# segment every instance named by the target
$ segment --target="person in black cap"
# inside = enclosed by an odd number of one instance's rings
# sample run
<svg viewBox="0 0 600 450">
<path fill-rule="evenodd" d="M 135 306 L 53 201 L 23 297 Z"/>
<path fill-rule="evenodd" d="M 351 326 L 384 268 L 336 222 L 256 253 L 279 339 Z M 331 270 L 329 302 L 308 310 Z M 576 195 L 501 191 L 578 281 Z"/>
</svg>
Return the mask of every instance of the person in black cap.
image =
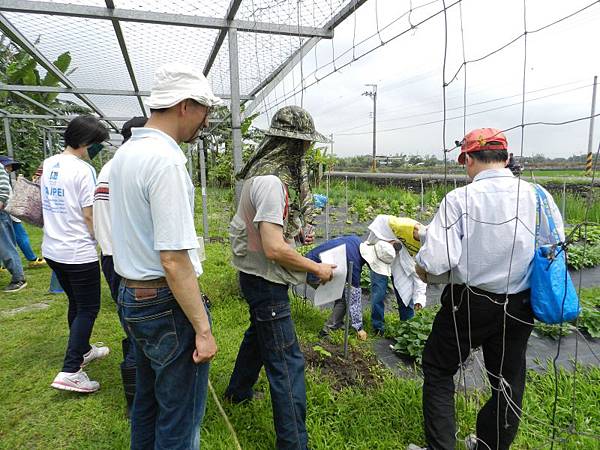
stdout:
<svg viewBox="0 0 600 450">
<path fill-rule="evenodd" d="M 16 242 L 25 257 L 29 262 L 28 268 L 40 267 L 46 265 L 46 263 L 44 259 L 37 256 L 32 249 L 27 231 L 20 220 L 11 216 L 13 229 L 14 231 Z M 0 162 L 8 173 L 14 172 L 20 169 L 22 163 L 8 156 L 2 155 L 0 157 Z"/>
<path fill-rule="evenodd" d="M 113 160 L 111 158 L 102 168 L 99 174 L 94 195 L 93 216 L 95 237 L 101 249 L 101 265 L 104 276 L 110 288 L 112 298 L 117 303 L 119 285 L 121 281 L 121 276 L 115 272 L 113 258 L 109 196 L 109 178 Z M 127 405 L 127 415 L 129 416 L 135 394 L 136 365 L 135 360 L 134 340 L 130 338 L 127 328 L 123 326 L 126 336 L 122 341 L 123 360 L 120 365 L 122 379 Z M 148 119 L 144 117 L 134 117 L 125 123 L 122 128 L 123 143 L 127 142 L 131 136 L 131 129 L 143 127 Z M 122 317 L 120 318 L 122 324 Z"/>
</svg>

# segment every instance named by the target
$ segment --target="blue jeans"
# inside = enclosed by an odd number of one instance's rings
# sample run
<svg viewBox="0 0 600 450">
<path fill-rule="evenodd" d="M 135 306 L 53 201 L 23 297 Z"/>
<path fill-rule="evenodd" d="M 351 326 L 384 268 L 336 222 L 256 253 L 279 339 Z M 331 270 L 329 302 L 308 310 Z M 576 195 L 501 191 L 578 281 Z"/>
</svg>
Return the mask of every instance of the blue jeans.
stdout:
<svg viewBox="0 0 600 450">
<path fill-rule="evenodd" d="M 33 261 L 37 258 L 31 246 L 27 232 L 25 228 L 21 222 L 14 222 L 13 220 L 12 224 L 17 244 L 23 253 L 23 254 L 28 261 Z"/>
<path fill-rule="evenodd" d="M 17 282 L 25 279 L 22 265 L 20 257 L 18 254 L 15 241 L 15 235 L 11 217 L 4 210 L 0 210 L 0 260 L 11 274 L 12 276 L 12 282 Z"/>
<path fill-rule="evenodd" d="M 372 325 L 375 330 L 384 331 L 384 318 L 385 306 L 384 302 L 387 290 L 388 280 L 387 276 L 371 271 L 371 321 Z M 414 315 L 414 310 L 413 301 L 412 298 L 408 306 L 405 305 L 395 287 L 393 287 L 399 311 L 400 320 L 410 320 Z M 392 286 L 393 284 L 393 277 L 392 279 Z"/>
<path fill-rule="evenodd" d="M 111 296 L 117 305 L 118 307 L 118 300 L 119 288 L 121 280 L 121 276 L 115 272 L 113 258 L 111 255 L 101 255 L 101 268 L 107 283 L 109 285 Z M 122 341 L 123 351 L 123 363 L 122 367 L 135 367 L 136 363 L 135 350 L 135 340 L 129 335 L 128 328 L 123 321 L 121 308 L 117 308 L 119 319 L 126 335 L 126 338 Z"/>
<path fill-rule="evenodd" d="M 89 342 L 95 321 L 100 308 L 101 297 L 100 284 L 100 272 L 98 262 L 75 264 L 66 264 L 46 259 L 48 265 L 55 273 L 68 298 L 68 312 L 67 316 L 69 328 L 69 338 L 63 366 L 62 372 L 74 373 L 78 371 L 83 361 L 83 355 L 91 349 Z"/>
<path fill-rule="evenodd" d="M 49 293 L 57 294 L 60 293 L 64 293 L 64 291 L 62 287 L 59 282 L 55 272 L 51 270 L 51 277 L 49 289 Z"/>
<path fill-rule="evenodd" d="M 135 398 L 131 415 L 131 449 L 171 449 L 198 449 L 200 445 L 200 430 L 206 406 L 209 363 L 195 364 L 192 358 L 195 347 L 195 331 L 178 304 L 169 288 L 145 289 L 128 288 L 121 283 L 118 297 L 121 314 L 130 334 L 135 339 L 136 364 L 137 368 Z"/>
<path fill-rule="evenodd" d="M 276 444 L 278 449 L 307 449 L 308 437 L 305 424 L 306 410 L 306 394 L 304 374 L 304 358 L 299 346 L 292 320 L 287 286 L 267 281 L 260 277 L 240 272 L 240 284 L 243 296 L 248 303 L 250 311 L 250 325 L 244 335 L 229 384 L 224 396 L 236 402 L 252 399 L 253 389 L 263 365 L 269 382 L 273 413 L 273 417 L 277 440 Z"/>
</svg>

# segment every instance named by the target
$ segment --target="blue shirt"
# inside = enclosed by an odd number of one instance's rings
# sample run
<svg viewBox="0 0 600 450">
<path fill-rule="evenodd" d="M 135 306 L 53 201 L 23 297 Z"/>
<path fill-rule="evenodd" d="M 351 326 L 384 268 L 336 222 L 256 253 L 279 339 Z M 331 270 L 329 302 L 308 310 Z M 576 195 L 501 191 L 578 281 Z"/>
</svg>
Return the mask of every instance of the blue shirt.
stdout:
<svg viewBox="0 0 600 450">
<path fill-rule="evenodd" d="M 348 263 L 353 262 L 352 281 L 352 286 L 356 287 L 360 287 L 360 282 L 362 267 L 366 262 L 362 257 L 360 253 L 360 245 L 362 241 L 358 236 L 353 235 L 349 235 L 332 239 L 314 248 L 305 255 L 308 258 L 318 263 L 322 263 L 319 254 L 325 251 L 341 245 L 346 244 L 346 254 Z M 315 275 L 308 273 L 308 283 L 318 283 L 319 281 Z"/>
</svg>

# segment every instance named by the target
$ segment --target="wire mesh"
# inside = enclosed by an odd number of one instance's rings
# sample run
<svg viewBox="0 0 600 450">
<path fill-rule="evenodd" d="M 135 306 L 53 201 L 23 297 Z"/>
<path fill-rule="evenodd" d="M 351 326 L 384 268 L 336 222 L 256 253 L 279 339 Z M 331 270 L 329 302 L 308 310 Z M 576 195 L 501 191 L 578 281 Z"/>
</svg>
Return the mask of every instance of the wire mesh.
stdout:
<svg viewBox="0 0 600 450">
<path fill-rule="evenodd" d="M 141 90 L 151 90 L 152 80 L 154 70 L 161 65 L 170 62 L 178 62 L 193 65 L 201 70 L 211 50 L 218 33 L 216 30 L 142 23 L 123 22 L 121 25 L 125 41 L 127 42 L 129 54 L 136 76 L 137 81 Z"/>
<path fill-rule="evenodd" d="M 240 90 L 242 94 L 248 94 L 257 86 L 261 83 L 264 78 L 272 72 L 297 50 L 298 46 L 298 37 L 288 36 L 279 36 L 256 33 L 238 33 L 239 58 L 240 74 Z M 301 39 L 302 44 L 305 39 Z M 256 64 L 258 60 L 261 64 Z"/>
<path fill-rule="evenodd" d="M 143 115 L 138 101 L 136 97 L 126 96 L 89 95 L 88 96 L 107 116 L 118 117 L 131 117 Z"/>
<path fill-rule="evenodd" d="M 6 16 L 21 33 L 30 41 L 36 43 L 36 47 L 48 60 L 53 61 L 61 54 L 68 51 L 72 58 L 67 75 L 74 84 L 81 87 L 91 87 L 99 89 L 133 89 L 112 25 L 110 21 L 59 16 L 39 15 L 16 13 L 7 13 Z"/>
<path fill-rule="evenodd" d="M 105 0 L 44 0 L 45 2 L 50 3 L 58 3 L 74 5 L 82 6 L 86 6 L 105 7 L 106 5 Z"/>
<path fill-rule="evenodd" d="M 342 8 L 348 2 L 345 0 L 323 0 L 319 1 L 311 0 L 247 0 L 242 2 L 236 18 L 242 20 L 246 20 L 266 22 L 280 24 L 297 24 L 304 26 L 318 27 L 322 26 Z"/>
<path fill-rule="evenodd" d="M 171 0 L 167 1 L 161 0 L 114 0 L 115 8 L 176 14 L 204 16 L 221 18 L 225 16 L 229 5 L 229 1 L 199 0 L 190 1 L 186 0 Z"/>
</svg>

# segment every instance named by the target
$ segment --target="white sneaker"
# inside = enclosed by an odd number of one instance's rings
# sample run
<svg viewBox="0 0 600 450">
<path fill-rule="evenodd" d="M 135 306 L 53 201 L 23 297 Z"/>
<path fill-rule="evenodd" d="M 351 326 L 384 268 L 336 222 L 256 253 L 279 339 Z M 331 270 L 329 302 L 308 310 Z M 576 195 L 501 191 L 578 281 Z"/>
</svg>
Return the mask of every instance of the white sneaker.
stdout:
<svg viewBox="0 0 600 450">
<path fill-rule="evenodd" d="M 84 393 L 92 393 L 97 391 L 100 387 L 99 382 L 90 380 L 87 374 L 84 371 L 80 370 L 75 373 L 60 372 L 55 378 L 51 386 L 56 389 Z"/>
<path fill-rule="evenodd" d="M 101 359 L 107 356 L 110 352 L 108 347 L 103 345 L 100 341 L 97 345 L 93 344 L 91 346 L 91 350 L 87 352 L 87 353 L 83 355 L 83 361 L 81 367 L 83 368 L 93 361 L 97 359 Z"/>
<path fill-rule="evenodd" d="M 412 444 L 409 444 L 406 450 L 427 450 L 427 447 L 421 447 L 417 445 L 410 443 Z"/>
</svg>

